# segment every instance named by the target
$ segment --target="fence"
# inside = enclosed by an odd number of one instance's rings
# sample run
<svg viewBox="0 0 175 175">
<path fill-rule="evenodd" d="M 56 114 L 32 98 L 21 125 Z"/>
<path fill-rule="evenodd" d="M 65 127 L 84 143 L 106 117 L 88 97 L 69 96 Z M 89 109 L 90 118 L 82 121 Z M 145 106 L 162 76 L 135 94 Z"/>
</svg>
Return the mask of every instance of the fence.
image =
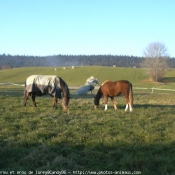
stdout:
<svg viewBox="0 0 175 175">
<path fill-rule="evenodd" d="M 168 89 L 154 88 L 155 87 L 149 88 L 143 88 L 139 87 L 135 87 L 132 89 L 136 89 L 140 90 L 138 89 L 143 90 L 151 90 L 151 94 L 152 92 L 153 94 L 154 90 L 163 91 L 175 91 L 175 89 Z"/>
<path fill-rule="evenodd" d="M 152 94 L 155 90 L 160 91 L 172 91 L 170 92 L 175 91 L 175 89 L 168 89 L 154 88 L 155 87 L 149 88 L 135 87 L 133 87 L 133 89 L 142 90 L 150 90 Z M 19 86 L 23 86 L 24 88 L 25 84 L 17 84 L 10 82 L 6 82 L 8 83 L 0 83 L 0 87 L 2 85 L 10 85 Z M 73 86 L 69 88 L 71 89 L 69 90 L 76 90 L 80 87 Z M 100 86 L 96 86 L 95 89 L 98 89 L 99 87 Z"/>
<path fill-rule="evenodd" d="M 23 86 L 24 88 L 25 84 L 17 84 L 9 82 L 5 83 L 0 83 L 0 85 L 9 85 L 22 86 Z"/>
</svg>

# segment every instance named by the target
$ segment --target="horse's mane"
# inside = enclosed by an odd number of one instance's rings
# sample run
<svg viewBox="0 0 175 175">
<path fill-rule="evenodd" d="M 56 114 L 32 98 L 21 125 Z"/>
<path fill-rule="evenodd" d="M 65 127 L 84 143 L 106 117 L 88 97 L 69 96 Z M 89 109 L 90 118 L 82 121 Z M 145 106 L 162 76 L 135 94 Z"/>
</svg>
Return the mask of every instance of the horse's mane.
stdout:
<svg viewBox="0 0 175 175">
<path fill-rule="evenodd" d="M 86 85 L 90 85 L 99 84 L 99 83 L 98 79 L 92 76 L 90 77 L 86 80 L 85 86 Z"/>
<path fill-rule="evenodd" d="M 101 85 L 97 92 L 96 96 L 101 97 L 103 95 L 101 90 L 102 86 Z"/>
<path fill-rule="evenodd" d="M 86 80 L 86 83 L 91 82 L 96 79 L 92 76 L 90 77 Z"/>
<path fill-rule="evenodd" d="M 94 105 L 99 105 L 99 101 L 103 94 L 102 95 L 101 89 L 101 85 L 100 88 L 99 88 L 97 93 L 94 97 Z"/>
</svg>

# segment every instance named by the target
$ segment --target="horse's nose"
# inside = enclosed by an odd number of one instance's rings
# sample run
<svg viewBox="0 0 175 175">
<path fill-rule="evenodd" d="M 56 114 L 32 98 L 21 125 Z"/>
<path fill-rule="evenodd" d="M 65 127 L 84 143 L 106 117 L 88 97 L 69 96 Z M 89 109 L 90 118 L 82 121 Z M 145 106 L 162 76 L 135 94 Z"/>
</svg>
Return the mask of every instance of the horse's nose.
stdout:
<svg viewBox="0 0 175 175">
<path fill-rule="evenodd" d="M 66 110 L 64 111 L 68 110 L 68 107 L 64 107 L 63 110 Z"/>
<path fill-rule="evenodd" d="M 98 107 L 98 105 L 94 105 L 94 109 L 97 109 Z"/>
</svg>

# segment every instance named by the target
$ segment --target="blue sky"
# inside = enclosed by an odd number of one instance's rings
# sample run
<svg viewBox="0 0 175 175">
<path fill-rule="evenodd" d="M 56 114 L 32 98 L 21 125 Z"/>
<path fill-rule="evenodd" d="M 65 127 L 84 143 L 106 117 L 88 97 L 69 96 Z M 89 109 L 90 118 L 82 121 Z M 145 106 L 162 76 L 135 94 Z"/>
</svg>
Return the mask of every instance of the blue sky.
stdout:
<svg viewBox="0 0 175 175">
<path fill-rule="evenodd" d="M 42 56 L 62 54 L 71 55 L 101 55 L 105 54 L 116 55 L 124 55 L 143 56 L 143 50 L 152 42 L 161 42 L 165 44 L 171 57 L 175 57 L 175 0 L 0 0 L 0 54 L 23 55 L 31 55 Z"/>
</svg>

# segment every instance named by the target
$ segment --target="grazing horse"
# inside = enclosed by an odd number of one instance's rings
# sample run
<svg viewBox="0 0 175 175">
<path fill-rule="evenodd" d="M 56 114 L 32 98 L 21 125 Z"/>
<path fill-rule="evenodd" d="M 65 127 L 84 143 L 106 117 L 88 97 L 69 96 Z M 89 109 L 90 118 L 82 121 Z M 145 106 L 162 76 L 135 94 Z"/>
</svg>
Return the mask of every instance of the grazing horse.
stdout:
<svg viewBox="0 0 175 175">
<path fill-rule="evenodd" d="M 116 105 L 116 101 L 115 101 L 114 97 L 119 96 L 121 94 L 123 94 L 125 96 L 126 100 L 126 106 L 125 111 L 127 111 L 129 105 L 130 112 L 131 110 L 132 112 L 133 104 L 133 96 L 132 85 L 129 81 L 125 80 L 122 80 L 114 82 L 110 81 L 105 81 L 100 87 L 95 97 L 94 98 L 94 107 L 95 109 L 98 108 L 100 97 L 101 99 L 102 95 L 104 96 L 105 104 L 105 110 L 107 110 L 108 97 L 110 97 L 113 103 L 115 111 L 117 109 Z"/>
<path fill-rule="evenodd" d="M 75 91 L 75 95 L 86 95 L 90 90 L 92 95 L 93 93 L 94 95 L 94 87 L 95 89 L 94 85 L 96 84 L 100 85 L 99 81 L 97 80 L 99 79 L 97 79 L 92 76 L 91 77 L 87 79 L 85 85 L 80 87 L 77 91 L 76 93 Z"/>
<path fill-rule="evenodd" d="M 57 98 L 61 99 L 61 93 L 63 93 L 63 97 L 62 104 L 64 110 L 67 110 L 70 97 L 70 94 L 68 86 L 62 78 L 55 75 L 31 75 L 26 79 L 24 95 L 24 106 L 26 106 L 27 101 L 30 95 L 32 98 L 32 100 L 35 107 L 37 106 L 35 100 L 35 96 L 41 96 L 49 94 L 50 95 L 54 98 L 53 105 L 53 107 L 57 108 L 57 102 L 58 102 Z"/>
</svg>

